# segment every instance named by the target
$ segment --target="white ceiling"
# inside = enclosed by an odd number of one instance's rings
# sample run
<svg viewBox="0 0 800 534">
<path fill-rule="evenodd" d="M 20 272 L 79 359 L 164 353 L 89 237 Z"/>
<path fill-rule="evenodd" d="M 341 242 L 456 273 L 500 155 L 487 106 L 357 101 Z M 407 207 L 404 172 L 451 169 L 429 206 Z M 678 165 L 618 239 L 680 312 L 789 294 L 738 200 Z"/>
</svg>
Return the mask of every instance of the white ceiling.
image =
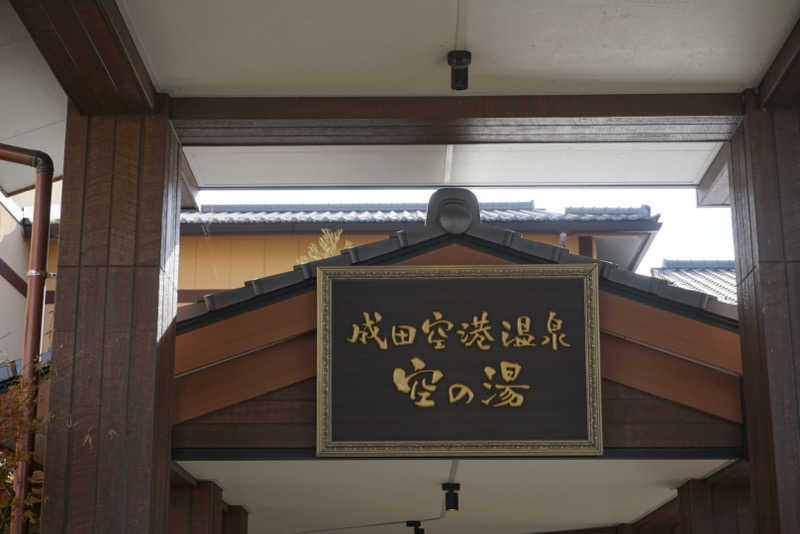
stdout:
<svg viewBox="0 0 800 534">
<path fill-rule="evenodd" d="M 55 176 L 62 175 L 67 97 L 8 1 L 0 0 L 0 143 L 15 145 L 47 152 L 53 160 Z M 0 161 L 0 187 L 9 192 L 32 185 L 35 178 L 35 170 L 29 167 Z"/>
<path fill-rule="evenodd" d="M 557 2 L 461 0 L 459 35 L 456 43 L 457 0 L 337 0 L 239 0 L 231 3 L 208 0 L 117 0 L 160 91 L 180 95 L 450 95 L 445 53 L 454 46 L 471 48 L 474 57 L 469 94 L 736 91 L 756 84 L 800 14 L 799 0 L 675 0 L 667 3 L 648 0 L 564 0 Z M 202 187 L 288 186 L 585 185 L 696 185 L 719 145 L 715 143 L 613 144 L 454 146 L 449 164 L 445 147 L 251 147 L 196 147 L 188 149 L 190 162 Z M 0 2 L 0 142 L 47 151 L 54 159 L 56 176 L 62 174 L 66 107 L 66 96 L 7 0 Z M 34 173 L 26 167 L 0 162 L 0 185 L 9 192 L 32 184 Z"/>
<path fill-rule="evenodd" d="M 462 485 L 459 511 L 445 514 L 443 520 L 429 521 L 423 525 L 427 534 L 519 534 L 595 527 L 635 521 L 675 497 L 678 486 L 690 478 L 704 478 L 728 463 L 723 460 L 616 460 L 598 459 L 558 460 L 538 459 L 459 460 L 454 479 Z M 405 520 L 438 518 L 442 514 L 443 496 L 441 485 L 451 475 L 451 462 L 444 460 L 286 460 L 282 461 L 203 461 L 179 462 L 198 479 L 216 481 L 223 489 L 223 497 L 228 503 L 246 506 L 250 513 L 248 530 L 253 534 L 292 534 L 310 531 L 329 532 L 336 528 L 338 534 L 409 534 Z M 381 526 L 374 525 L 391 522 L 400 524 Z"/>
<path fill-rule="evenodd" d="M 462 0 L 457 34 L 457 0 L 269 0 L 240 0 L 232 2 L 213 0 L 118 0 L 159 90 L 178 96 L 429 95 L 451 95 L 446 53 L 455 47 L 471 50 L 470 90 L 458 94 L 515 94 L 653 92 L 718 92 L 739 91 L 756 85 L 800 15 L 798 0 L 570 0 L 548 1 L 510 0 L 494 1 Z"/>
<path fill-rule="evenodd" d="M 536 144 L 456 145 L 449 151 L 445 145 L 423 146 L 212 147 L 185 147 L 187 157 L 200 187 L 224 187 L 373 186 L 377 187 L 458 185 L 462 186 L 579 185 L 696 185 L 722 144 L 716 143 L 579 143 Z"/>
</svg>

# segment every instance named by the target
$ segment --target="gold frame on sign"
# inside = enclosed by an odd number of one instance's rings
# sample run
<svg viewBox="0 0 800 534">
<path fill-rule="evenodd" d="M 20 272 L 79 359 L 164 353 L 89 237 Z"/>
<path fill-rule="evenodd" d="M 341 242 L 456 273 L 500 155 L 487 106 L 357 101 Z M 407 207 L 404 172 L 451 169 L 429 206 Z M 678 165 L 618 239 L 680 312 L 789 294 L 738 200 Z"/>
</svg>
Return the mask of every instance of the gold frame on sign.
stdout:
<svg viewBox="0 0 800 534">
<path fill-rule="evenodd" d="M 319 267 L 317 273 L 317 457 L 437 457 L 500 456 L 601 456 L 603 452 L 601 404 L 601 391 L 598 296 L 598 265 L 591 264 L 473 266 L 369 267 Z M 363 441 L 333 442 L 331 438 L 332 420 L 331 399 L 332 317 L 332 284 L 334 280 L 407 279 L 471 279 L 496 278 L 537 279 L 576 278 L 584 280 L 585 342 L 586 349 L 587 439 L 562 441 L 555 440 L 457 441 Z"/>
</svg>

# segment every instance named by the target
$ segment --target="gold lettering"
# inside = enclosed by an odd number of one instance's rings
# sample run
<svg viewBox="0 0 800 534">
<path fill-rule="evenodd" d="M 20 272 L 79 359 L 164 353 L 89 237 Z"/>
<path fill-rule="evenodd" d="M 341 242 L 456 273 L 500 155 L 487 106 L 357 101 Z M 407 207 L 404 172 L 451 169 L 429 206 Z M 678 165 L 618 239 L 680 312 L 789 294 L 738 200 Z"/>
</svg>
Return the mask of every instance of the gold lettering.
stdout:
<svg viewBox="0 0 800 534">
<path fill-rule="evenodd" d="M 393 382 L 396 388 L 400 393 L 409 394 L 409 397 L 417 407 L 427 408 L 435 406 L 435 401 L 430 398 L 431 393 L 437 390 L 436 384 L 445 376 L 440 370 L 435 370 L 425 369 L 426 365 L 422 359 L 415 357 L 410 359 L 414 372 L 407 374 L 405 370 L 401 368 L 395 368 L 393 372 Z"/>
</svg>

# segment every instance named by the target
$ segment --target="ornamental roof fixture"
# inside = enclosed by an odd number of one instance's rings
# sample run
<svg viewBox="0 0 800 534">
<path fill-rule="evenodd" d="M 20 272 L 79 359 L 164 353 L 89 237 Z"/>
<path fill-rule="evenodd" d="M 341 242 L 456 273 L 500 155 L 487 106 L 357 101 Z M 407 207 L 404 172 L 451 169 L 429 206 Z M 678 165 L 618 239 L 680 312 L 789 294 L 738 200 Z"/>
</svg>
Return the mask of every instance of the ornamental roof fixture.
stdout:
<svg viewBox="0 0 800 534">
<path fill-rule="evenodd" d="M 273 301 L 314 287 L 317 265 L 338 266 L 390 264 L 451 243 L 460 243 L 521 263 L 596 263 L 600 265 L 601 288 L 631 297 L 671 307 L 686 315 L 701 316 L 730 328 L 738 328 L 736 308 L 720 302 L 715 298 L 702 292 L 678 288 L 661 279 L 639 275 L 620 268 L 609 262 L 572 254 L 565 248 L 525 239 L 520 232 L 485 223 L 476 196 L 466 188 L 446 188 L 436 191 L 431 197 L 426 214 L 426 225 L 394 232 L 386 239 L 343 250 L 339 256 L 295 266 L 292 271 L 248 281 L 242 287 L 207 295 L 200 302 L 179 308 L 178 331 L 188 331 L 207 323 L 259 307 Z"/>
</svg>

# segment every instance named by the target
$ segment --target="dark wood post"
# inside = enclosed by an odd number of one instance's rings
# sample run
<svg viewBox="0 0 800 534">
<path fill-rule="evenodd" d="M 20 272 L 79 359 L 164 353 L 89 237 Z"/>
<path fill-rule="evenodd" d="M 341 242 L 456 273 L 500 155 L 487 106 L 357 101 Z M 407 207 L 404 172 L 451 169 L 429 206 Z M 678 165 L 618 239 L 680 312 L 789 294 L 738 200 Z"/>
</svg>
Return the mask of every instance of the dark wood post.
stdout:
<svg viewBox="0 0 800 534">
<path fill-rule="evenodd" d="M 707 480 L 690 480 L 679 488 L 680 525 L 682 534 L 751 534 L 753 530 L 750 509 L 750 493 L 748 484 L 731 484 L 723 483 L 715 484 Z"/>
<path fill-rule="evenodd" d="M 195 486 L 185 487 L 173 487 L 170 496 L 169 534 L 223 534 L 223 504 L 221 488 L 211 481 L 200 481 Z"/>
<path fill-rule="evenodd" d="M 60 235 L 58 285 L 54 331 L 50 418 L 47 428 L 45 502 L 41 527 L 44 534 L 125 532 L 134 533 L 166 533 L 169 494 L 171 395 L 176 304 L 179 208 L 178 167 L 179 145 L 169 122 L 167 97 L 159 97 L 154 114 L 83 116 L 71 105 L 68 113 Z"/>
<path fill-rule="evenodd" d="M 248 530 L 248 511 L 241 506 L 229 506 L 223 514 L 223 523 L 222 534 L 247 534 Z"/>
<path fill-rule="evenodd" d="M 761 534 L 786 534 L 800 532 L 800 410 L 798 403 L 800 395 L 800 119 L 798 106 L 762 109 L 755 94 L 745 93 L 746 107 L 745 119 L 731 141 L 731 178 L 740 324 L 743 361 L 743 385 L 749 453 L 752 477 L 752 496 L 755 531 Z"/>
</svg>

